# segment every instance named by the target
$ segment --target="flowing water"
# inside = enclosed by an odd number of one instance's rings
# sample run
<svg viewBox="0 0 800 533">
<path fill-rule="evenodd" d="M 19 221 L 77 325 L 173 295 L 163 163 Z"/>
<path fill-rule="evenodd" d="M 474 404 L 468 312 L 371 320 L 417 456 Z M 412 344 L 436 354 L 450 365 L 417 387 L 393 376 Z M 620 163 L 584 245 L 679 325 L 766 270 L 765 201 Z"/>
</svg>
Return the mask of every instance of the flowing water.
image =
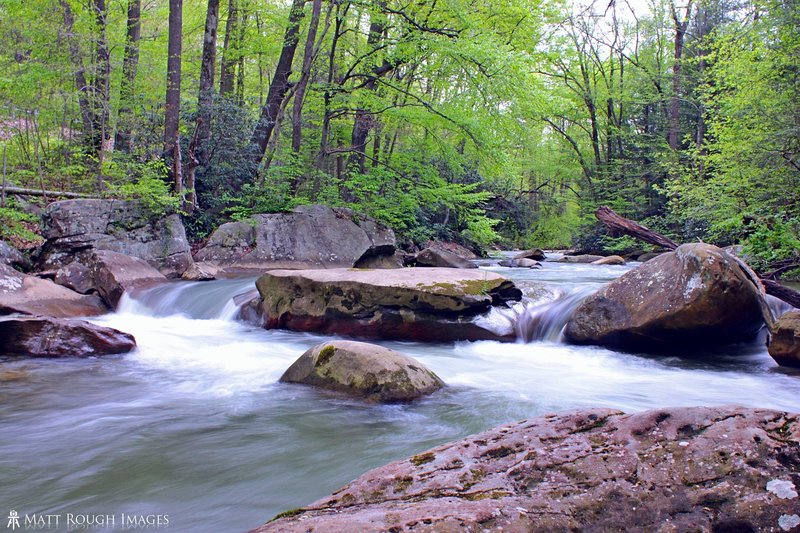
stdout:
<svg viewBox="0 0 800 533">
<path fill-rule="evenodd" d="M 121 515 L 168 515 L 169 531 L 240 531 L 259 525 L 280 511 L 302 506 L 333 491 L 368 469 L 500 424 L 558 410 L 600 405 L 632 412 L 660 406 L 738 404 L 797 411 L 800 407 L 800 377 L 778 369 L 760 344 L 737 346 L 701 361 L 676 357 L 659 358 L 561 344 L 560 330 L 579 299 L 630 268 L 546 263 L 542 270 L 506 269 L 484 261 L 482 267 L 507 275 L 522 287 L 530 300 L 498 318 L 513 322 L 523 342 L 512 344 L 485 342 L 429 345 L 409 342 L 382 343 L 418 358 L 451 386 L 431 397 L 409 405 L 369 405 L 306 387 L 276 383 L 281 374 L 304 350 L 330 337 L 281 331 L 266 331 L 232 320 L 236 308 L 231 297 L 253 288 L 253 279 L 170 284 L 123 303 L 119 312 L 93 320 L 135 334 L 140 348 L 124 356 L 84 360 L 0 360 L 0 498 L 0 513 L 60 515 L 62 527 L 68 513 L 114 515 L 115 524 L 98 530 L 121 530 Z"/>
</svg>

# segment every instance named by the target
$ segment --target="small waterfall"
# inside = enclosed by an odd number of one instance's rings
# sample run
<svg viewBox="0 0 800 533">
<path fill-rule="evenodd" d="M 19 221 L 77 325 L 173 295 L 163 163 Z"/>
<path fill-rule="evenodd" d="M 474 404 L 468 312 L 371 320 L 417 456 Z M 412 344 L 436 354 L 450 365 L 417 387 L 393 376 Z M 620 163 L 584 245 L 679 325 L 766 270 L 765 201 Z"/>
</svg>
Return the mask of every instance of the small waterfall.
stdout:
<svg viewBox="0 0 800 533">
<path fill-rule="evenodd" d="M 515 324 L 516 337 L 525 343 L 539 340 L 554 342 L 560 341 L 562 330 L 578 305 L 589 295 L 597 289 L 593 287 L 585 287 L 576 289 L 559 297 L 555 301 L 529 303 L 519 316 Z"/>
<path fill-rule="evenodd" d="M 164 284 L 132 295 L 125 294 L 120 302 L 117 312 L 140 315 L 160 317 L 182 315 L 194 319 L 214 319 L 230 321 L 235 319 L 240 307 L 245 302 L 236 296 L 253 291 L 255 278 L 241 278 L 243 279 L 223 280 L 204 282 L 180 282 Z"/>
</svg>

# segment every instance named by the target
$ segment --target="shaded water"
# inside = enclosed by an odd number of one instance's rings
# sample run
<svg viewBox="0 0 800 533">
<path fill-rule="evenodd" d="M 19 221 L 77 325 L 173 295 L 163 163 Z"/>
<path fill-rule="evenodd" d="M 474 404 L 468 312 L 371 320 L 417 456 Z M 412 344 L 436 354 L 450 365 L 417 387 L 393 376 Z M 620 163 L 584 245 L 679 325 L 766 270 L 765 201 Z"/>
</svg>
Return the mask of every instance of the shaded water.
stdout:
<svg viewBox="0 0 800 533">
<path fill-rule="evenodd" d="M 629 268 L 545 263 L 543 270 L 506 269 L 489 264 L 482 266 L 515 279 L 534 300 L 514 311 L 526 336 L 547 339 L 512 345 L 486 342 L 428 345 L 398 342 L 382 343 L 414 356 L 438 373 L 451 387 L 418 403 L 392 406 L 366 405 L 314 389 L 276 383 L 280 375 L 305 349 L 329 337 L 279 331 L 265 331 L 230 320 L 233 296 L 252 288 L 253 279 L 167 285 L 125 303 L 119 312 L 95 320 L 135 334 L 139 349 L 125 356 L 88 360 L 8 360 L 0 363 L 0 472 L 0 514 L 14 508 L 20 513 L 96 513 L 116 515 L 119 530 L 119 513 L 169 515 L 169 531 L 237 531 L 257 526 L 277 513 L 321 498 L 368 469 L 483 429 L 556 410 L 603 405 L 629 411 L 672 405 L 714 405 L 732 403 L 797 411 L 800 406 L 800 378 L 778 370 L 761 345 L 736 346 L 710 359 L 657 358 L 561 344 L 557 341 L 564 316 L 578 299 Z"/>
</svg>

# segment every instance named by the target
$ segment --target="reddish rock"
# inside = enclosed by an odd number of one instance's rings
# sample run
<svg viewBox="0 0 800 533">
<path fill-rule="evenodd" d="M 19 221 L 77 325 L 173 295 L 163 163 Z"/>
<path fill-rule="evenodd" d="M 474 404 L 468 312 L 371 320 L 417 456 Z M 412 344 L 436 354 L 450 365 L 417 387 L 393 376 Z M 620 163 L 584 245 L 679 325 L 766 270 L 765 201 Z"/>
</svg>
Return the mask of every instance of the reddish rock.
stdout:
<svg viewBox="0 0 800 533">
<path fill-rule="evenodd" d="M 768 348 L 768 352 L 779 365 L 791 367 L 800 368 L 800 311 L 794 311 L 783 314 L 776 323 L 776 330 L 771 337 Z"/>
<path fill-rule="evenodd" d="M 82 320 L 53 318 L 49 317 L 0 317 L 0 355 L 55 358 L 62 357 L 86 357 L 125 353 L 133 350 L 137 345 L 132 335 L 110 328 L 95 325 Z"/>
<path fill-rule="evenodd" d="M 108 308 L 99 297 L 92 295 L 82 295 L 67 288 L 56 284 L 49 280 L 23 274 L 5 265 L 0 264 L 0 315 L 18 313 L 33 315 L 44 315 L 56 317 L 70 317 L 99 315 L 108 312 Z"/>
<path fill-rule="evenodd" d="M 597 265 L 624 265 L 626 261 L 624 258 L 618 255 L 610 255 L 612 256 L 607 256 L 594 261 L 590 264 Z"/>
<path fill-rule="evenodd" d="M 105 250 L 94 252 L 91 259 L 93 280 L 99 294 L 112 308 L 116 308 L 123 294 L 130 291 L 166 282 L 167 278 L 144 260 Z"/>
<path fill-rule="evenodd" d="M 543 417 L 499 427 L 372 470 L 329 496 L 300 509 L 292 510 L 254 531 L 336 533 L 347 531 L 437 532 L 484 531 L 520 532 L 697 531 L 797 531 L 796 517 L 800 512 L 800 415 L 774 411 L 728 406 L 661 409 L 628 415 L 608 409 L 593 409 Z"/>
<path fill-rule="evenodd" d="M 88 266 L 76 261 L 60 268 L 55 272 L 53 281 L 57 284 L 68 288 L 82 294 L 88 294 L 96 289 L 91 269 Z"/>
<path fill-rule="evenodd" d="M 415 261 L 417 266 L 424 267 L 437 267 L 454 268 L 469 269 L 478 268 L 476 264 L 451 252 L 441 248 L 430 247 L 419 252 L 416 256 Z"/>
</svg>

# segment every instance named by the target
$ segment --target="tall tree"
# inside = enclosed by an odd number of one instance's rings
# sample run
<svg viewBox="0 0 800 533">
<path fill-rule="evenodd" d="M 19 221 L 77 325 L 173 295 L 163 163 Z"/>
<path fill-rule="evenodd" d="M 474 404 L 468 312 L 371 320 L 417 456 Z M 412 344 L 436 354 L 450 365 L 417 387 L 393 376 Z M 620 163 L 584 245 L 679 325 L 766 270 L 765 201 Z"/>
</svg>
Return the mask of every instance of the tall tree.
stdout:
<svg viewBox="0 0 800 533">
<path fill-rule="evenodd" d="M 211 126 L 214 92 L 214 84 L 216 60 L 217 33 L 219 17 L 219 0 L 208 0 L 200 72 L 197 121 L 197 135 L 201 152 L 199 156 L 201 164 L 206 164 L 207 158 L 205 147 L 211 136 Z"/>
<path fill-rule="evenodd" d="M 679 147 L 681 110 L 683 51 L 686 32 L 690 21 L 693 8 L 693 0 L 688 0 L 684 13 L 681 15 L 673 0 L 670 0 L 670 9 L 674 27 L 674 47 L 672 81 L 672 94 L 669 109 L 668 143 L 671 149 L 676 151 Z"/>
<path fill-rule="evenodd" d="M 321 11 L 322 0 L 313 0 L 312 11 L 305 46 L 300 80 L 298 81 L 295 89 L 292 116 L 292 151 L 297 154 L 300 150 L 302 141 L 302 112 L 306 88 L 310 77 L 311 68 L 314 57 L 316 37 Z"/>
<path fill-rule="evenodd" d="M 115 137 L 115 148 L 125 152 L 130 152 L 132 148 L 131 128 L 130 121 L 132 114 L 132 107 L 135 83 L 139 58 L 139 43 L 141 36 L 141 0 L 128 0 L 125 48 L 123 62 L 123 73 L 120 91 L 120 107 L 118 117 L 118 125 Z"/>
<path fill-rule="evenodd" d="M 182 43 L 182 0 L 169 0 L 168 46 L 165 118 L 164 151 L 167 156 L 172 158 L 173 164 L 173 190 L 183 197 L 183 181 L 179 137 L 180 103 L 181 73 Z"/>
<path fill-rule="evenodd" d="M 285 97 L 290 88 L 289 79 L 295 52 L 299 39 L 299 33 L 300 23 L 304 15 L 304 0 L 294 0 L 291 7 L 280 54 L 274 75 L 268 93 L 266 103 L 262 108 L 260 118 L 251 136 L 251 143 L 257 146 L 257 151 L 255 157 L 256 162 L 260 163 L 264 157 L 279 115 Z"/>
<path fill-rule="evenodd" d="M 219 90 L 221 97 L 233 93 L 235 77 L 235 69 L 237 62 L 235 55 L 235 50 L 239 48 L 237 41 L 239 36 L 238 28 L 239 22 L 239 15 L 238 2 L 241 0 L 228 0 L 228 7 L 225 34 L 220 71 L 220 86 Z"/>
</svg>

